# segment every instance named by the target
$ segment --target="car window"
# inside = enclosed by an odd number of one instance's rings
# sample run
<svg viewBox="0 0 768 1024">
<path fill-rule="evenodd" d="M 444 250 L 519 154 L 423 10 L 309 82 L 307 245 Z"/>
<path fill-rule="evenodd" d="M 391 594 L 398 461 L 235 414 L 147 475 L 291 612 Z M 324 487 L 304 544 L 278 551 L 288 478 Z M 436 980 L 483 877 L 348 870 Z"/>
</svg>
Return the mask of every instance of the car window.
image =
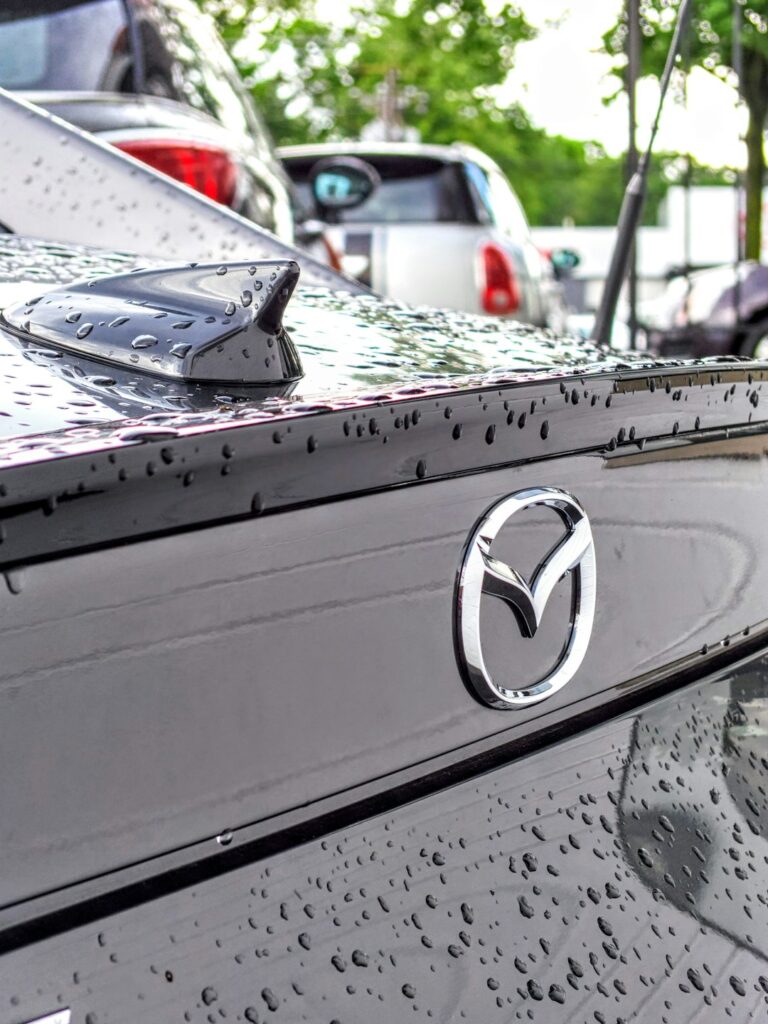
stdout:
<svg viewBox="0 0 768 1024">
<path fill-rule="evenodd" d="M 132 91 L 133 86 L 133 66 L 125 8 L 121 0 L 4 0 L 0 7 L 0 86 L 12 90 Z"/>
<path fill-rule="evenodd" d="M 472 219 L 456 165 L 431 158 L 361 154 L 379 172 L 380 184 L 368 200 L 354 209 L 338 211 L 339 220 L 344 223 L 409 223 L 466 222 Z M 313 160 L 305 160 L 301 164 L 289 161 L 288 170 L 295 183 L 300 207 L 306 215 L 313 215 L 313 202 L 308 180 Z"/>
<path fill-rule="evenodd" d="M 465 166 L 468 182 L 477 206 L 480 219 L 487 223 L 493 223 L 506 235 L 517 240 L 522 240 L 528 236 L 530 231 L 523 209 L 516 195 L 503 174 L 495 170 L 486 171 L 473 162 L 468 161 Z"/>
<path fill-rule="evenodd" d="M 464 165 L 471 194 L 475 204 L 479 220 L 483 223 L 495 223 L 489 181 L 484 171 L 474 163 L 469 162 Z"/>
<path fill-rule="evenodd" d="M 441 175 L 439 171 L 431 174 L 414 177 L 393 178 L 382 181 L 376 192 L 361 206 L 343 213 L 342 220 L 349 222 L 373 221 L 378 222 L 431 222 L 440 220 L 440 181 Z"/>
</svg>

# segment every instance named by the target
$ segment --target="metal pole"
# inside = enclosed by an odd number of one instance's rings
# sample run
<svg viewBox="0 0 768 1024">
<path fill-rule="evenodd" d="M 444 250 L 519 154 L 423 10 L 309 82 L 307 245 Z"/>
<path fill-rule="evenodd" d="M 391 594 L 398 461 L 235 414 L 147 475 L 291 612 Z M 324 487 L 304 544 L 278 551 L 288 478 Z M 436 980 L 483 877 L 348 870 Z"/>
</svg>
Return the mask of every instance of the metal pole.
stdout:
<svg viewBox="0 0 768 1024">
<path fill-rule="evenodd" d="M 626 276 L 634 237 L 641 217 L 650 163 L 662 113 L 680 44 L 683 26 L 691 8 L 691 0 L 681 0 L 678 16 L 661 78 L 659 100 L 647 147 L 640 158 L 637 170 L 626 189 L 620 213 L 616 240 L 600 304 L 597 310 L 590 338 L 604 345 L 610 344 L 611 330 L 621 288 Z"/>
<path fill-rule="evenodd" d="M 740 321 L 740 295 L 741 291 L 740 264 L 743 257 L 742 226 L 742 173 L 737 169 L 735 182 L 736 230 L 736 237 L 734 275 L 734 323 L 737 328 Z M 737 77 L 737 85 L 739 100 L 741 95 L 742 61 L 742 44 L 741 39 L 742 17 L 741 4 L 736 0 L 732 1 L 732 65 Z"/>
<path fill-rule="evenodd" d="M 684 232 L 683 261 L 686 280 L 690 283 L 690 276 L 692 260 L 691 237 L 691 195 L 693 172 L 693 161 L 689 146 L 685 155 L 684 192 Z M 682 30 L 681 47 L 681 63 L 683 72 L 682 99 L 687 123 L 688 119 L 688 78 L 691 68 L 691 21 L 687 18 Z"/>
<path fill-rule="evenodd" d="M 636 104 L 636 88 L 640 67 L 640 27 L 639 0 L 627 0 L 628 33 L 627 38 L 627 83 L 629 120 L 628 131 L 627 181 L 631 180 L 638 167 L 638 154 L 636 136 L 637 119 Z M 629 323 L 629 347 L 635 350 L 637 343 L 637 244 L 634 240 L 630 260 L 628 283 Z"/>
</svg>

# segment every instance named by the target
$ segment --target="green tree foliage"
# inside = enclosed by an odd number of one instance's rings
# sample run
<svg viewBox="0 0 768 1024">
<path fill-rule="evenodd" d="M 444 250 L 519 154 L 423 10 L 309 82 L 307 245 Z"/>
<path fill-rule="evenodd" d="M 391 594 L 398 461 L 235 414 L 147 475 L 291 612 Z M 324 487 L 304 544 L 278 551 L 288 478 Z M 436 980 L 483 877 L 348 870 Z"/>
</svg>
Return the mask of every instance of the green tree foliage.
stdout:
<svg viewBox="0 0 768 1024">
<path fill-rule="evenodd" d="M 567 219 L 576 225 L 609 226 L 616 224 L 623 196 L 626 170 L 626 157 L 610 157 L 596 143 L 587 143 L 538 132 L 530 135 L 514 159 L 497 158 L 509 175 L 520 195 L 532 223 L 542 226 L 559 225 Z M 691 186 L 733 184 L 733 172 L 726 168 L 718 169 L 701 166 L 692 161 L 689 169 L 687 159 L 672 153 L 656 154 L 649 173 L 647 199 L 644 207 L 643 224 L 658 224 L 660 206 L 670 185 L 685 183 L 688 173 Z"/>
<path fill-rule="evenodd" d="M 214 18 L 278 144 L 358 138 L 362 130 L 377 114 L 379 92 L 388 72 L 396 71 L 399 113 L 403 123 L 416 129 L 424 142 L 447 143 L 459 140 L 476 145 L 495 159 L 512 181 L 533 224 L 556 225 L 569 218 L 576 224 L 610 225 L 616 221 L 623 191 L 624 165 L 621 159 L 609 157 L 596 145 L 550 135 L 532 125 L 520 103 L 500 101 L 500 88 L 513 64 L 516 45 L 534 34 L 515 4 L 507 3 L 491 18 L 483 0 L 352 0 L 349 19 L 321 20 L 316 0 L 197 0 Z M 645 216 L 651 223 L 668 182 L 664 164 L 656 163 Z M 561 80 L 554 74 L 552 88 Z"/>
<path fill-rule="evenodd" d="M 738 85 L 748 110 L 746 194 L 746 254 L 748 258 L 759 259 L 761 246 L 762 191 L 765 174 L 763 135 L 768 114 L 768 3 L 764 0 L 738 0 L 740 11 L 741 75 Z M 733 0 L 693 0 L 691 21 L 685 48 L 686 63 L 697 64 L 723 79 L 736 78 L 734 55 L 739 49 L 734 44 Z M 660 77 L 681 0 L 642 0 L 640 6 L 644 40 L 641 55 L 643 73 Z M 617 55 L 624 52 L 627 27 L 625 17 L 603 37 L 607 51 Z"/>
<path fill-rule="evenodd" d="M 396 0 L 353 0 L 348 14 L 330 22 L 320 20 L 315 0 L 248 0 L 234 7 L 224 0 L 201 0 L 202 6 L 216 17 L 220 30 L 247 79 L 281 142 L 357 137 L 365 124 L 373 118 L 377 93 L 388 72 L 395 71 L 402 118 L 435 142 L 473 133 L 477 122 L 496 124 L 501 132 L 516 120 L 517 108 L 499 109 L 495 94 L 513 65 L 516 43 L 533 37 L 533 31 L 514 3 L 504 2 L 491 17 L 483 0 L 412 0 L 405 4 Z"/>
</svg>

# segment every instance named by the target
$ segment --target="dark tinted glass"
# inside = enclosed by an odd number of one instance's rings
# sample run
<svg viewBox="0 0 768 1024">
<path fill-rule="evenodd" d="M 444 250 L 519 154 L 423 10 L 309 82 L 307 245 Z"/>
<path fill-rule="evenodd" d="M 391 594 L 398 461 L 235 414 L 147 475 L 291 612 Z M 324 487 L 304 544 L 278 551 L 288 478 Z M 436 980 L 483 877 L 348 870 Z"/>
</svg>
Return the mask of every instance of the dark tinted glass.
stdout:
<svg viewBox="0 0 768 1024">
<path fill-rule="evenodd" d="M 467 205 L 456 166 L 432 159 L 400 157 L 395 158 L 364 154 L 363 158 L 375 167 L 381 178 L 380 184 L 371 197 L 359 206 L 352 209 L 339 211 L 339 220 L 345 223 L 410 223 L 467 221 Z M 305 211 L 312 211 L 312 195 L 306 180 L 314 161 L 309 161 L 306 166 L 288 163 L 289 172 L 296 182 L 300 204 Z"/>
<path fill-rule="evenodd" d="M 33 0 L 13 0 L 0 4 L 0 86 L 13 90 L 84 90 L 131 91 L 133 87 L 131 51 L 125 11 L 122 0 L 89 0 L 85 2 Z"/>
</svg>

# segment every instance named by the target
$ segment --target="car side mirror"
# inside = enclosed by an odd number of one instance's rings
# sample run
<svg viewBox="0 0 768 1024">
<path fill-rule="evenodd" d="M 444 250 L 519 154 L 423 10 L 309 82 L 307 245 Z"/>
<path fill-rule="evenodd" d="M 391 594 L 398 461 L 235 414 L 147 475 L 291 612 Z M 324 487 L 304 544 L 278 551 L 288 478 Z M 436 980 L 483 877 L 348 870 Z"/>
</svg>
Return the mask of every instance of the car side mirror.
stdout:
<svg viewBox="0 0 768 1024">
<path fill-rule="evenodd" d="M 556 271 L 568 273 L 580 265 L 581 259 L 578 253 L 571 249 L 564 248 L 560 249 L 554 249 L 551 253 L 550 259 Z"/>
<path fill-rule="evenodd" d="M 325 221 L 332 223 L 336 221 L 340 211 L 354 208 L 361 205 L 373 194 L 380 182 L 378 173 L 373 166 L 361 159 L 354 157 L 328 157 L 317 162 L 310 171 L 309 181 L 318 213 Z"/>
</svg>

